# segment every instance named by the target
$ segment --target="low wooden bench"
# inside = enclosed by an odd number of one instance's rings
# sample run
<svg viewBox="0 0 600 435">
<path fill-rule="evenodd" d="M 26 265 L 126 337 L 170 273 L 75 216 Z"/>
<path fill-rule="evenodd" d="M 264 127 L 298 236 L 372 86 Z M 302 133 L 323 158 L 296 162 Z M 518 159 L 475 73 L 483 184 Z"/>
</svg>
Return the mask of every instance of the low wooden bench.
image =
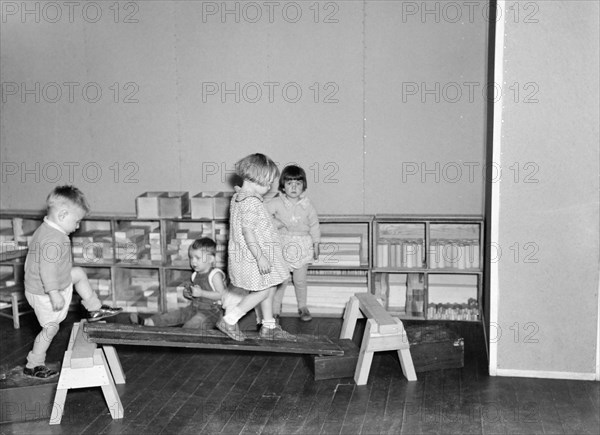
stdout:
<svg viewBox="0 0 600 435">
<path fill-rule="evenodd" d="M 115 384 L 124 384 L 126 379 L 114 347 L 110 346 L 98 348 L 97 344 L 88 340 L 81 325 L 88 323 L 84 321 L 80 323 L 74 323 L 67 350 L 64 356 L 49 424 L 60 424 L 62 417 L 67 393 L 69 389 L 93 387 L 98 386 L 102 388 L 103 394 L 113 419 L 123 418 L 123 407 Z"/>
<path fill-rule="evenodd" d="M 399 319 L 391 316 L 371 293 L 357 293 L 348 301 L 344 315 L 344 319 L 339 339 L 352 339 L 358 317 L 366 317 L 367 321 L 361 345 L 354 378 L 357 385 L 366 385 L 374 352 L 392 350 L 397 350 L 403 374 L 410 381 L 416 381 L 417 379 L 410 351 L 410 345 L 402 323 Z"/>
</svg>

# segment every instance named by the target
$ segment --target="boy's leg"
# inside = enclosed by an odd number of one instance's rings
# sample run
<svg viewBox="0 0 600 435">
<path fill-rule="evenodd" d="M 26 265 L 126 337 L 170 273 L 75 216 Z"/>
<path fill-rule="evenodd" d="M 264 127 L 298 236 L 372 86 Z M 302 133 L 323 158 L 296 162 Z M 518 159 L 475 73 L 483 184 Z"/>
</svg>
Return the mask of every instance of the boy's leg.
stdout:
<svg viewBox="0 0 600 435">
<path fill-rule="evenodd" d="M 71 278 L 76 291 L 82 299 L 82 303 L 88 311 L 98 311 L 102 305 L 96 294 L 91 287 L 86 272 L 80 267 L 73 267 L 71 271 Z"/>
<path fill-rule="evenodd" d="M 183 328 L 197 329 L 202 330 L 211 330 L 215 328 L 217 323 L 220 318 L 222 314 L 221 309 L 215 306 L 204 309 L 197 310 L 195 315 L 186 322 L 184 323 Z"/>
<path fill-rule="evenodd" d="M 33 309 L 42 328 L 41 332 L 36 336 L 32 350 L 27 354 L 27 362 L 23 372 L 27 375 L 42 378 L 46 378 L 59 374 L 55 371 L 45 367 L 46 353 L 59 330 L 59 325 L 67 316 L 72 297 L 72 286 L 60 292 L 64 299 L 64 307 L 59 311 L 54 311 L 51 304 L 50 299 L 47 295 L 35 295 L 25 291 L 26 298 Z"/>
<path fill-rule="evenodd" d="M 75 289 L 82 299 L 82 303 L 86 309 L 90 314 L 88 321 L 92 322 L 116 315 L 117 314 L 122 311 L 122 308 L 114 308 L 103 305 L 91 287 L 86 272 L 80 267 L 73 267 L 71 271 L 71 278 Z"/>
<path fill-rule="evenodd" d="M 184 324 L 194 316 L 196 312 L 191 304 L 186 307 L 165 313 L 161 314 L 156 314 L 146 319 L 146 325 L 150 325 L 164 327 L 176 326 Z"/>
</svg>

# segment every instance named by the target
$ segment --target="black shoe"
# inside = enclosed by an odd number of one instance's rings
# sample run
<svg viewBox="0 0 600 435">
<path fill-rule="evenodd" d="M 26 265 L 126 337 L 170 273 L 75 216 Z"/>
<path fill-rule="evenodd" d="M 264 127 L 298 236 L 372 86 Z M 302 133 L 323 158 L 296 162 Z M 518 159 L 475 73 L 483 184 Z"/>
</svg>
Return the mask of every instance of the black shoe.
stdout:
<svg viewBox="0 0 600 435">
<path fill-rule="evenodd" d="M 110 317 L 112 317 L 118 314 L 122 311 L 122 308 L 113 308 L 106 305 L 102 305 L 98 311 L 92 311 L 89 313 L 88 322 L 94 322 Z"/>
<path fill-rule="evenodd" d="M 45 366 L 37 366 L 32 369 L 30 368 L 24 367 L 23 372 L 26 376 L 40 379 L 44 379 L 48 378 L 53 377 L 59 374 L 59 372 L 51 369 Z"/>
<path fill-rule="evenodd" d="M 131 313 L 129 316 L 129 320 L 131 324 L 135 325 L 144 326 L 145 323 L 143 318 L 136 313 Z"/>
<path fill-rule="evenodd" d="M 312 320 L 312 317 L 307 307 L 303 307 L 298 310 L 299 316 L 300 316 L 300 320 L 304 322 L 308 322 Z"/>
</svg>

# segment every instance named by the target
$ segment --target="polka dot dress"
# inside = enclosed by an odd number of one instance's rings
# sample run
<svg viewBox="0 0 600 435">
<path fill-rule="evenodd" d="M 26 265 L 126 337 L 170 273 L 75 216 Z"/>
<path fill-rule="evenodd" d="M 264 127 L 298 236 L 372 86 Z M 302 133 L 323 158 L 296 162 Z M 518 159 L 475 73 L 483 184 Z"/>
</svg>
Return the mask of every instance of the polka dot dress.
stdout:
<svg viewBox="0 0 600 435">
<path fill-rule="evenodd" d="M 289 268 L 282 255 L 282 247 L 279 236 L 265 207 L 262 198 L 256 195 L 241 191 L 232 196 L 230 211 L 230 236 L 228 248 L 228 267 L 231 283 L 236 286 L 251 291 L 259 291 L 279 284 L 290 277 Z M 242 232 L 243 228 L 253 229 L 258 245 L 271 264 L 271 272 L 263 275 L 259 271 L 257 262 L 249 249 Z"/>
</svg>

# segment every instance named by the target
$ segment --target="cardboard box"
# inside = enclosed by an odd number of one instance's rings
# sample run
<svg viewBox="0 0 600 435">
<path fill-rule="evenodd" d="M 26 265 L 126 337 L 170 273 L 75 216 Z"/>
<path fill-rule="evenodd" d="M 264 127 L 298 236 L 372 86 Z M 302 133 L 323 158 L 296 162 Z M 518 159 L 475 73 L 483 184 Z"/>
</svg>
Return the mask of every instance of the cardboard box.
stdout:
<svg viewBox="0 0 600 435">
<path fill-rule="evenodd" d="M 192 219 L 229 219 L 229 208 L 232 195 L 233 197 L 233 192 L 201 192 L 191 198 L 191 215 Z"/>
<path fill-rule="evenodd" d="M 173 218 L 180 218 L 189 211 L 189 196 L 188 192 L 146 192 L 136 198 L 136 209 L 137 217 L 142 219 Z"/>
<path fill-rule="evenodd" d="M 27 377 L 23 374 L 23 366 L 17 366 L 2 374 L 2 378 L 0 381 L 0 402 L 2 403 L 0 415 L 0 423 L 17 422 L 23 422 L 37 420 L 49 420 L 51 415 L 59 376 L 46 379 L 34 379 Z M 60 363 L 48 363 L 47 366 L 52 369 L 60 371 Z"/>
<path fill-rule="evenodd" d="M 353 378 L 355 374 L 359 353 L 359 349 L 353 341 L 349 339 L 343 339 L 339 340 L 334 340 L 344 351 L 344 356 L 307 355 L 308 364 L 314 375 L 314 380 L 318 380 L 342 378 Z"/>
</svg>

